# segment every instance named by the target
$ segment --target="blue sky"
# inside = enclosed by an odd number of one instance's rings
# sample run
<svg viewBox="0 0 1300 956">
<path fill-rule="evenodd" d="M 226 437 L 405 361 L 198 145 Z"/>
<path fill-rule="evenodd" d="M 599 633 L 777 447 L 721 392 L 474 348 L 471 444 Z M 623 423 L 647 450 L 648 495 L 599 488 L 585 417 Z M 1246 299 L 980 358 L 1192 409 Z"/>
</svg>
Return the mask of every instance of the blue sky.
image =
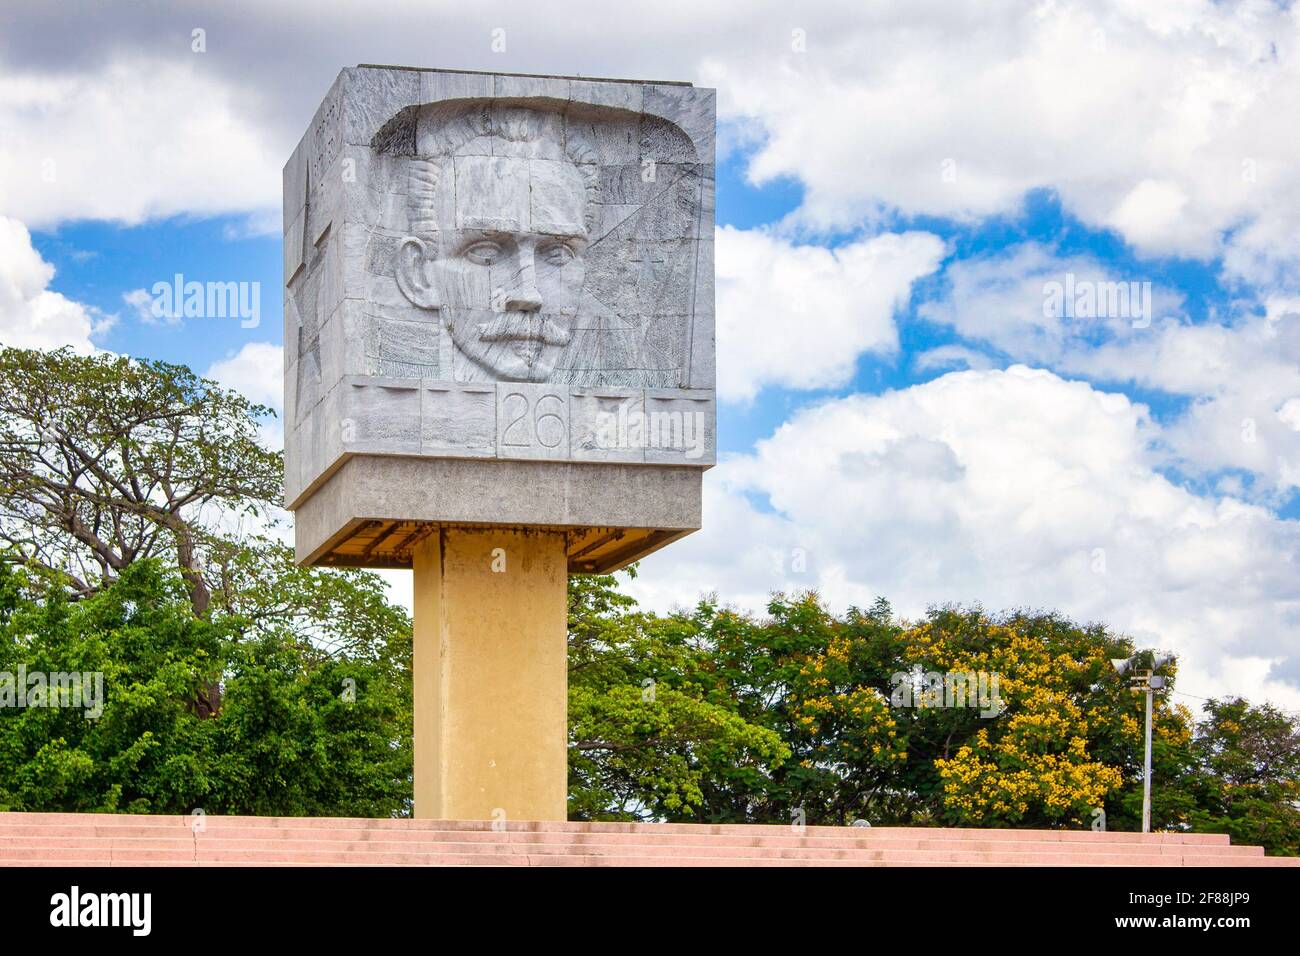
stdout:
<svg viewBox="0 0 1300 956">
<path fill-rule="evenodd" d="M 1276 120 L 1300 109 L 1300 19 L 1288 4 L 1020 2 L 879 3 L 864 11 L 758 3 L 665 8 L 633 31 L 596 4 L 565 21 L 503 6 L 369 4 L 364 19 L 343 5 L 285 0 L 274 11 L 229 13 L 184 3 L 109 14 L 90 4 L 51 49 L 52 15 L 37 9 L 8 25 L 0 46 L 0 341 L 44 347 L 71 344 L 184 363 L 270 404 L 278 404 L 281 327 L 280 169 L 339 68 L 361 62 L 689 80 L 718 89 L 721 149 L 717 167 L 719 465 L 706 476 L 705 529 L 648 560 L 632 590 L 650 607 L 690 604 L 703 591 L 758 611 L 772 591 L 814 588 L 835 608 L 887 596 L 904 615 L 944 601 L 1056 608 L 1183 655 L 1182 689 L 1201 696 L 1239 692 L 1300 708 L 1300 248 L 1300 136 Z M 188 280 L 260 282 L 261 324 L 249 330 L 231 318 L 149 322 L 124 297 L 179 273 Z M 1151 318 L 1045 316 L 1047 288 L 1070 277 L 1084 283 L 1150 283 Z M 498 28 L 511 39 L 503 52 L 488 42 Z M 193 51 L 194 28 L 205 30 L 206 50 Z M 809 571 L 794 571 L 793 551 L 805 553 Z"/>
</svg>

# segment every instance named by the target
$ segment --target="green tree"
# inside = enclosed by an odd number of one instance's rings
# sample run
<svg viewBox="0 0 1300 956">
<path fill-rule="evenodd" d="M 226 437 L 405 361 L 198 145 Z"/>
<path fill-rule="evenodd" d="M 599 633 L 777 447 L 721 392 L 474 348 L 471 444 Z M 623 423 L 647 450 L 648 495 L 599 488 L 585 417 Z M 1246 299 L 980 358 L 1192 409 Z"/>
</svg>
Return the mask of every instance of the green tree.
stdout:
<svg viewBox="0 0 1300 956">
<path fill-rule="evenodd" d="M 32 561 L 62 573 L 77 595 L 89 594 L 112 580 L 134 561 L 167 554 L 186 579 L 193 611 L 202 616 L 209 608 L 212 586 L 204 548 L 217 534 L 218 521 L 262 517 L 281 495 L 283 474 L 281 454 L 266 450 L 258 441 L 259 421 L 272 412 L 177 365 L 104 354 L 78 356 L 68 349 L 50 352 L 0 347 L 0 539 Z"/>
<path fill-rule="evenodd" d="M 688 817 L 704 803 L 707 783 L 722 776 L 759 782 L 767 769 L 781 762 L 788 753 L 776 732 L 747 722 L 733 707 L 709 695 L 711 662 L 707 644 L 695 639 L 697 630 L 689 616 L 664 618 L 633 611 L 634 601 L 617 591 L 610 575 L 571 578 L 569 639 L 570 817 L 576 819 L 677 819 Z"/>
<path fill-rule="evenodd" d="M 1300 855 L 1300 722 L 1269 704 L 1255 706 L 1240 698 L 1206 701 L 1191 747 L 1192 763 L 1185 782 L 1194 799 L 1183 818 L 1193 831 L 1229 833 L 1235 842 L 1262 845 L 1273 854 Z"/>
<path fill-rule="evenodd" d="M 76 602 L 51 574 L 0 560 L 0 671 L 102 673 L 102 713 L 90 716 L 84 708 L 27 706 L 0 712 L 0 810 L 184 813 L 200 808 L 212 813 L 387 816 L 410 806 L 409 632 L 377 653 L 343 656 L 313 647 L 284 622 L 256 629 L 234 614 L 194 615 L 188 585 L 180 573 L 153 559 L 126 565 L 111 584 Z M 227 696 L 217 719 L 202 719 L 185 703 L 215 667 L 224 675 Z"/>
<path fill-rule="evenodd" d="M 283 462 L 258 442 L 264 409 L 179 366 L 112 356 L 0 349 L 0 701 L 6 672 L 102 672 L 106 694 L 98 717 L 71 708 L 5 707 L 0 714 L 0 808 L 285 814 L 387 815 L 409 813 L 411 792 L 411 623 L 376 576 L 366 571 L 300 568 L 273 533 Z M 1110 829 L 1137 829 L 1141 815 L 1142 699 L 1112 673 L 1107 658 L 1131 655 L 1131 642 L 1099 625 L 1081 626 L 1055 614 L 940 607 L 915 622 L 899 621 L 886 601 L 836 616 L 813 593 L 773 596 L 762 619 L 708 600 L 670 615 L 643 612 L 609 575 L 571 578 L 569 616 L 570 817 L 596 819 L 845 824 L 862 817 L 875 824 L 1082 827 L 1104 808 Z M 1154 827 L 1224 833 L 1279 853 L 1300 853 L 1300 748 L 1296 721 L 1271 707 L 1210 700 L 1200 724 L 1162 693 L 1154 709 Z M 996 673 L 999 714 L 974 706 L 934 706 L 928 674 Z"/>
<path fill-rule="evenodd" d="M 282 455 L 260 445 L 260 425 L 270 412 L 180 366 L 116 356 L 0 349 L 0 540 L 6 599 L 4 661 L 33 670 L 103 671 L 108 702 L 103 717 L 88 721 L 77 711 L 29 707 L 0 713 L 0 767 L 11 781 L 3 798 L 11 807 L 177 812 L 200 805 L 213 812 L 390 814 L 410 809 L 410 622 L 405 612 L 389 603 L 381 580 L 369 572 L 296 567 L 291 550 L 272 537 L 282 488 Z"/>
<path fill-rule="evenodd" d="M 1131 655 L 1132 643 L 1100 626 L 1079 626 L 1056 614 L 1020 612 L 996 616 L 977 609 L 937 608 L 915 623 L 898 622 L 886 601 L 836 617 L 812 594 L 774 597 L 762 620 L 703 600 L 695 609 L 661 618 L 642 612 L 607 579 L 592 579 L 575 587 L 571 610 L 574 739 L 607 738 L 601 746 L 575 749 L 570 762 L 574 796 L 586 817 L 625 812 L 627 807 L 668 820 L 786 823 L 799 813 L 809 823 L 846 824 L 862 818 L 876 824 L 1089 827 L 1103 809 L 1110 829 L 1137 829 L 1140 819 L 1143 701 L 1110 668 L 1109 658 Z M 653 795 L 665 780 L 684 779 L 672 750 L 659 760 L 663 740 L 680 749 L 699 733 L 684 716 L 659 708 L 665 726 L 634 723 L 651 713 L 633 691 L 648 678 L 657 690 L 689 688 L 690 697 L 778 737 L 783 746 L 781 760 L 695 760 L 689 764 L 691 795 L 666 801 Z M 1004 710 L 995 717 L 974 707 L 893 706 L 892 695 L 913 673 L 997 673 Z M 1158 780 L 1174 781 L 1191 760 L 1192 715 L 1162 698 L 1156 702 L 1155 769 Z M 1195 800 L 1172 784 L 1157 788 L 1156 826 L 1189 829 Z M 587 730 L 609 719 L 617 731 L 595 736 Z"/>
</svg>

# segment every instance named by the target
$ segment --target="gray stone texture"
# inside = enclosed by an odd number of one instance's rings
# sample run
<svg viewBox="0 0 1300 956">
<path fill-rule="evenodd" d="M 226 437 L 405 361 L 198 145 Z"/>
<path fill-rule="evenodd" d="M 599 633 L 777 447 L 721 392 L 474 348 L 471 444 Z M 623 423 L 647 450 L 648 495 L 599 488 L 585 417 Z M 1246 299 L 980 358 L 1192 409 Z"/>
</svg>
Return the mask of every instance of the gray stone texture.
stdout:
<svg viewBox="0 0 1300 956">
<path fill-rule="evenodd" d="M 494 461 L 384 456 L 356 456 L 345 461 L 295 513 L 296 556 L 299 563 L 314 563 L 361 521 L 414 521 L 458 525 L 497 525 L 584 528 L 605 527 L 690 532 L 701 527 L 700 490 L 702 472 L 699 468 L 601 463 Z"/>
<path fill-rule="evenodd" d="M 597 490 L 602 467 L 616 489 L 626 468 L 656 466 L 697 478 L 676 486 L 693 510 L 698 527 L 698 472 L 715 462 L 713 251 L 714 205 L 714 91 L 687 85 L 359 66 L 341 71 L 284 169 L 286 501 L 302 510 L 336 478 L 343 464 L 369 455 L 445 461 L 440 475 L 467 468 L 483 483 L 499 467 L 502 493 L 491 492 L 501 522 L 556 524 L 553 502 L 507 480 L 526 461 L 549 489 L 583 462 L 584 523 L 614 527 L 637 518 L 637 506 Z M 598 506 L 612 509 L 602 520 L 591 511 Z M 439 506 L 439 516 L 466 510 Z"/>
</svg>

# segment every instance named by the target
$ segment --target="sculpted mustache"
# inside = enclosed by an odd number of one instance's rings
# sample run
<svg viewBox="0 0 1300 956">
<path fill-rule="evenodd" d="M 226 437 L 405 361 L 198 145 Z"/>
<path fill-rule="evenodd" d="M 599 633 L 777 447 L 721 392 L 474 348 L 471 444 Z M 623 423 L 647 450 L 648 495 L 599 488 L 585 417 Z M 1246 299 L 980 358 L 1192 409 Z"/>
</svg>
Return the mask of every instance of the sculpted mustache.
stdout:
<svg viewBox="0 0 1300 956">
<path fill-rule="evenodd" d="M 487 342 L 510 341 L 531 341 L 553 346 L 567 345 L 570 340 L 570 333 L 545 316 L 535 313 L 504 313 L 491 321 L 478 324 L 479 340 Z"/>
</svg>

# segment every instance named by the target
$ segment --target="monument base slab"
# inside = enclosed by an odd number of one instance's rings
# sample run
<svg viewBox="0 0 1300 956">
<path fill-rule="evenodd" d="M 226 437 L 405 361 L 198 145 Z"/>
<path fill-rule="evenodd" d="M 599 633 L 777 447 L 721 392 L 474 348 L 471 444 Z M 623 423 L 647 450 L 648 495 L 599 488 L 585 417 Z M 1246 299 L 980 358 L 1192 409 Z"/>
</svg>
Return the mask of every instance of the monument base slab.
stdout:
<svg viewBox="0 0 1300 956">
<path fill-rule="evenodd" d="M 570 573 L 610 573 L 701 527 L 702 472 L 700 468 L 658 465 L 442 459 L 356 454 L 325 476 L 295 508 L 296 561 L 303 565 L 410 568 L 415 545 L 439 526 L 528 527 L 562 530 L 566 534 Z"/>
</svg>

